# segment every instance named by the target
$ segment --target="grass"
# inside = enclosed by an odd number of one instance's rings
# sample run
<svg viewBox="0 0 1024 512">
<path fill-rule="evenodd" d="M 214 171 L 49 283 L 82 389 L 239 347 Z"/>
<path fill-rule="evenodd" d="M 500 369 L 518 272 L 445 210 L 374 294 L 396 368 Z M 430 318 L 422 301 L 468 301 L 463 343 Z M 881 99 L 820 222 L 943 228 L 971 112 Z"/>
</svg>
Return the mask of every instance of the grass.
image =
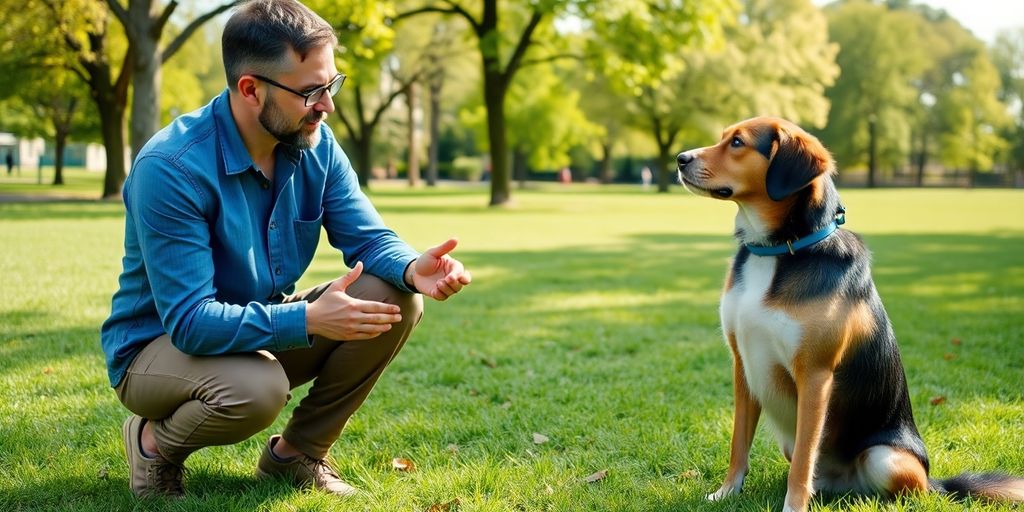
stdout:
<svg viewBox="0 0 1024 512">
<path fill-rule="evenodd" d="M 37 200 L 50 198 L 55 199 L 95 199 L 100 197 L 103 186 L 103 173 L 86 171 L 83 167 L 64 167 L 63 174 L 64 184 L 59 186 L 52 185 L 54 176 L 54 167 L 45 165 L 42 169 L 23 169 L 19 171 L 16 167 L 10 177 L 6 173 L 5 167 L 0 173 L 0 197 L 16 198 Z"/>
<path fill-rule="evenodd" d="M 730 359 L 717 324 L 717 301 L 724 270 L 734 247 L 730 237 L 734 207 L 680 192 L 660 196 L 631 187 L 549 186 L 516 193 L 516 208 L 487 209 L 485 189 L 473 187 L 411 190 L 377 185 L 371 195 L 389 224 L 420 250 L 455 234 L 462 240 L 456 255 L 474 272 L 475 283 L 448 303 L 428 302 L 425 320 L 331 451 L 341 474 L 370 494 L 342 505 L 352 510 L 564 511 L 761 511 L 782 509 L 787 465 L 763 428 L 758 432 L 745 493 L 715 504 L 702 499 L 718 486 L 727 466 L 731 419 Z M 181 502 L 136 501 L 129 492 L 119 427 L 127 414 L 107 385 L 97 330 L 107 312 L 120 266 L 123 216 L 120 204 L 93 202 L 0 203 L 0 390 L 0 510 L 227 510 L 250 511 L 334 510 L 340 505 L 328 496 L 252 479 L 252 470 L 266 436 L 284 426 L 284 416 L 268 432 L 236 445 L 202 450 L 189 460 L 188 497 Z M 933 476 L 999 469 L 1024 475 L 1024 402 L 1021 385 L 1024 361 L 1024 192 L 1005 190 L 847 190 L 848 228 L 861 232 L 873 251 L 875 278 L 901 343 L 918 424 L 931 454 Z M 936 494 L 891 500 L 823 495 L 812 504 L 815 511 L 1005 511 L 1013 506 L 952 501 Z M 300 287 L 326 281 L 344 272 L 338 256 L 324 241 Z M 416 472 L 393 471 L 395 456 L 413 460 Z M 590 484 L 583 479 L 603 469 L 608 477 Z M 535 431 L 551 441 L 534 444 Z"/>
</svg>

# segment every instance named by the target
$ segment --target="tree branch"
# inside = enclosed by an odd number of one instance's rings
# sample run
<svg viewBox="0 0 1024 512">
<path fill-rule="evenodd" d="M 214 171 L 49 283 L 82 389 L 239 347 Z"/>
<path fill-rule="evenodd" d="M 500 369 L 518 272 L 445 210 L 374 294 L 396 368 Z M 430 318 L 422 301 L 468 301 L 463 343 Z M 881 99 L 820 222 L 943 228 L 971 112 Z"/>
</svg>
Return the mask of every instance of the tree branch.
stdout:
<svg viewBox="0 0 1024 512">
<path fill-rule="evenodd" d="M 129 20 L 129 15 L 126 9 L 120 4 L 119 0 L 107 0 L 106 2 L 110 8 L 110 9 L 126 29 L 127 30 L 130 25 Z"/>
<path fill-rule="evenodd" d="M 479 33 L 481 27 L 479 22 L 467 11 L 461 6 L 448 0 L 447 3 L 452 7 L 446 8 L 431 6 L 423 7 L 397 14 L 393 19 L 397 21 L 420 14 L 431 12 L 445 14 L 453 14 L 464 18 L 471 26 L 475 32 Z"/>
<path fill-rule="evenodd" d="M 195 19 L 166 47 L 162 53 L 162 62 L 166 62 L 169 59 L 182 47 L 185 42 L 203 23 L 225 11 L 239 4 L 241 0 L 235 0 L 219 7 Z"/>
<path fill-rule="evenodd" d="M 542 13 L 538 10 L 534 10 L 528 23 L 524 30 L 510 59 L 502 75 L 505 80 L 510 82 L 515 73 L 518 69 L 525 54 L 532 41 L 531 40 L 533 34 L 543 17 Z"/>
<path fill-rule="evenodd" d="M 558 60 L 567 59 L 576 60 L 582 62 L 588 61 L 589 57 L 585 55 L 571 54 L 555 54 L 544 58 L 532 59 L 525 59 L 521 62 L 519 68 L 553 62 Z"/>
<path fill-rule="evenodd" d="M 171 0 L 159 17 L 155 21 L 152 26 L 151 33 L 154 37 L 158 37 L 161 35 L 164 28 L 169 19 L 179 4 L 178 4 L 177 0 Z M 114 0 L 107 0 L 112 1 Z"/>
</svg>

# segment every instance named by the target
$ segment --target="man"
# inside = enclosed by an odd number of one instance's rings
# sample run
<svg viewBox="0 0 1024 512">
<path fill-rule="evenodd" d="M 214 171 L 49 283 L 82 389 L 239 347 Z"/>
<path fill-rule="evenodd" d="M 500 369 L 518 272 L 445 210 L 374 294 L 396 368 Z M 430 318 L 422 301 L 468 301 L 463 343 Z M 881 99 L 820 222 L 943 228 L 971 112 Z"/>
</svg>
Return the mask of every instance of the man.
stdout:
<svg viewBox="0 0 1024 512">
<path fill-rule="evenodd" d="M 179 118 L 154 136 L 138 155 L 123 192 L 126 215 L 124 268 L 101 337 L 111 383 L 123 404 L 134 413 L 122 426 L 133 491 L 138 495 L 182 496 L 182 466 L 189 455 L 202 447 L 240 442 L 270 426 L 288 401 L 290 388 L 315 381 L 280 435 L 271 436 L 257 465 L 257 476 L 284 478 L 298 486 L 311 486 L 342 496 L 356 493 L 325 462 L 329 449 L 420 319 L 423 294 L 444 301 L 472 281 L 462 264 L 447 254 L 458 244 L 453 238 L 419 255 L 390 231 L 359 188 L 354 172 L 323 119 L 336 108 L 332 98 L 346 78 L 334 66 L 335 35 L 327 23 L 295 0 L 256 0 L 243 4 L 227 22 L 221 43 L 229 88 L 203 108 Z M 352 270 L 341 278 L 293 295 L 294 285 L 312 259 L 323 227 Z"/>
</svg>

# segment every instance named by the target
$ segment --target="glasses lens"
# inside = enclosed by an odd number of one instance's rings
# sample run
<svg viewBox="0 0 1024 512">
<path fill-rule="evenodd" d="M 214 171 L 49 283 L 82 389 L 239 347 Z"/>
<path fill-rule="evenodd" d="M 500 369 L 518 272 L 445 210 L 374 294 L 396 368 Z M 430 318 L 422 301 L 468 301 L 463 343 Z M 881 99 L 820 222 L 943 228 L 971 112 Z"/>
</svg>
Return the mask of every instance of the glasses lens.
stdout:
<svg viewBox="0 0 1024 512">
<path fill-rule="evenodd" d="M 320 102 L 323 98 L 324 93 L 328 93 L 332 97 L 337 94 L 345 80 L 346 75 L 342 74 L 339 74 L 326 85 L 316 90 L 306 97 L 305 105 L 310 106 Z"/>
<path fill-rule="evenodd" d="M 347 75 L 339 74 L 332 82 L 329 86 L 329 90 L 332 97 L 337 94 L 345 81 Z"/>
</svg>

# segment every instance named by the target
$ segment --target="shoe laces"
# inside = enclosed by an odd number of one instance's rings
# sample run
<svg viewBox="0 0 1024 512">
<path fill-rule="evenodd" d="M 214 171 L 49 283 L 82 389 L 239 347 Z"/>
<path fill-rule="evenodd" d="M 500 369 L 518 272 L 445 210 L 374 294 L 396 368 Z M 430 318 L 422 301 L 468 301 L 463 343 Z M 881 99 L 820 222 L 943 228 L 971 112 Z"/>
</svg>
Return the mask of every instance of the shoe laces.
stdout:
<svg viewBox="0 0 1024 512">
<path fill-rule="evenodd" d="M 184 474 L 184 468 L 168 461 L 160 461 L 149 466 L 148 470 L 151 482 L 160 491 L 166 494 L 173 495 L 180 495 L 184 493 L 182 482 Z"/>
<path fill-rule="evenodd" d="M 340 480 L 340 477 L 327 462 L 325 459 L 315 459 L 308 456 L 304 456 L 306 465 L 317 478 L 328 477 Z"/>
</svg>

